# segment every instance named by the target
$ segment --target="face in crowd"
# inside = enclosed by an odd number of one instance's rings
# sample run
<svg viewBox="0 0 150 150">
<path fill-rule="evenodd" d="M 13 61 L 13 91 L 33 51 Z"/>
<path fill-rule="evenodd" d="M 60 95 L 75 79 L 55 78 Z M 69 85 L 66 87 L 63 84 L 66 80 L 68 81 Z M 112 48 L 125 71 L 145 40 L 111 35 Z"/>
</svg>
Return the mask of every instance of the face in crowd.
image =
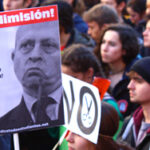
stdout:
<svg viewBox="0 0 150 150">
<path fill-rule="evenodd" d="M 56 26 L 55 21 L 53 22 L 43 23 L 21 26 L 18 30 L 16 36 L 16 42 L 15 49 L 12 55 L 12 57 L 14 64 L 14 69 L 17 77 L 23 86 L 25 91 L 29 94 L 32 95 L 31 91 L 36 90 L 40 86 L 42 86 L 44 94 L 47 94 L 53 92 L 61 83 L 60 59 L 59 40 L 59 36 L 55 26 Z"/>
<path fill-rule="evenodd" d="M 106 4 L 111 6 L 117 10 L 115 11 L 117 11 L 119 16 L 122 16 L 122 12 L 125 7 L 125 5 L 126 5 L 124 1 L 121 1 L 119 4 L 117 0 L 101 0 L 99 1 L 103 4 Z M 122 22 L 121 19 L 120 21 Z"/>
<path fill-rule="evenodd" d="M 103 27 L 99 27 L 98 23 L 96 21 L 92 21 L 87 23 L 88 25 L 88 34 L 97 42 L 99 42 L 99 36 L 101 32 L 102 28 Z"/>
<path fill-rule="evenodd" d="M 3 0 L 3 7 L 5 11 L 17 9 L 20 9 L 29 7 L 32 2 L 32 0 Z"/>
<path fill-rule="evenodd" d="M 144 104 L 148 104 L 150 99 L 150 94 L 148 94 L 150 90 L 150 84 L 143 79 L 142 76 L 141 76 L 137 73 L 136 72 L 132 72 L 132 74 L 130 74 L 130 78 L 131 80 L 128 86 L 130 97 L 130 101 L 135 103 Z"/>
<path fill-rule="evenodd" d="M 135 11 L 130 7 L 127 7 L 127 11 L 130 16 L 130 19 L 133 24 L 138 25 L 138 24 L 140 21 L 141 19 L 142 21 L 142 15 L 139 13 Z"/>
<path fill-rule="evenodd" d="M 95 150 L 96 149 L 94 144 L 86 139 L 74 133 L 70 132 L 68 136 L 67 135 L 66 139 L 68 142 L 68 149 L 71 150 Z"/>
<path fill-rule="evenodd" d="M 123 61 L 123 60 L 122 56 L 126 53 L 124 52 L 126 51 L 122 50 L 122 44 L 120 40 L 119 34 L 115 31 L 111 30 L 107 30 L 109 31 L 106 31 L 103 37 L 102 42 L 100 48 L 100 54 L 102 58 L 102 61 L 105 63 L 111 64 L 116 63 L 122 61 Z"/>
</svg>

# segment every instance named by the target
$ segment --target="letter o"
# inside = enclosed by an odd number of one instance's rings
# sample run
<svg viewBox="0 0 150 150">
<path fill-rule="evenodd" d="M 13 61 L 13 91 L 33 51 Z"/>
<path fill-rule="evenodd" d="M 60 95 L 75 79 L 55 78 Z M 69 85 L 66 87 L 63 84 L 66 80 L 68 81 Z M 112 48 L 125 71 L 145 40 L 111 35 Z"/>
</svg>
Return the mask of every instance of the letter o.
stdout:
<svg viewBox="0 0 150 150">
<path fill-rule="evenodd" d="M 42 15 L 40 11 L 38 9 L 36 13 L 35 11 L 35 19 L 39 19 L 37 20 L 41 19 Z"/>
<path fill-rule="evenodd" d="M 94 95 L 90 88 L 83 86 L 80 91 L 80 103 L 81 107 L 79 107 L 77 115 L 77 120 L 79 127 L 83 133 L 88 134 L 92 133 L 95 127 L 97 120 L 97 116 L 98 110 L 95 96 Z M 85 93 L 89 93 L 92 97 L 94 102 L 95 110 L 95 115 L 94 120 L 91 126 L 89 127 L 85 127 L 82 122 L 81 117 L 81 111 L 83 103 L 82 102 L 83 96 Z"/>
</svg>

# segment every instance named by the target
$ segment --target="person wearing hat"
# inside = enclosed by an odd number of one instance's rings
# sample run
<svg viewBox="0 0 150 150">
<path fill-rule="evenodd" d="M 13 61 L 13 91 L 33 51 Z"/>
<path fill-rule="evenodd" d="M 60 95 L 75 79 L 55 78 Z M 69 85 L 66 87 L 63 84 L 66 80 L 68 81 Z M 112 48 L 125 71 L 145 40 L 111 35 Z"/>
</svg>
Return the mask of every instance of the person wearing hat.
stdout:
<svg viewBox="0 0 150 150">
<path fill-rule="evenodd" d="M 137 149 L 135 150 L 149 150 L 150 148 L 150 68 L 149 70 L 150 62 L 150 57 L 148 56 L 149 57 L 145 57 L 139 60 L 132 66 L 128 75 L 130 78 L 131 79 L 128 85 L 129 92 L 130 96 L 130 100 L 131 102 L 140 104 L 140 107 L 136 109 L 134 113 L 125 120 L 124 124 L 120 133 L 119 136 L 118 140 L 124 141 L 131 145 L 133 147 Z"/>
</svg>

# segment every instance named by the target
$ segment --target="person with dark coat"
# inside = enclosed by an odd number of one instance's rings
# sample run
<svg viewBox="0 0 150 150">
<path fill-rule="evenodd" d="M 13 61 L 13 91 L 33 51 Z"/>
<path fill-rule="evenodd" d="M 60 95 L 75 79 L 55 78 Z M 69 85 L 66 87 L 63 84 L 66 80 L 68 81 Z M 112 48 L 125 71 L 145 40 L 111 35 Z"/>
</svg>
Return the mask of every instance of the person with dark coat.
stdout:
<svg viewBox="0 0 150 150">
<path fill-rule="evenodd" d="M 122 129 L 118 137 L 118 141 L 124 141 L 128 143 L 131 146 L 135 148 L 137 149 L 135 150 L 149 150 L 150 148 L 150 108 L 149 110 L 150 104 L 150 72 L 149 68 L 150 64 L 150 57 L 144 57 L 133 64 L 128 75 L 130 78 L 131 79 L 129 84 L 128 85 L 129 92 L 130 96 L 130 100 L 131 102 L 140 104 L 140 107 L 136 109 L 134 113 L 125 119 L 125 121 Z"/>
<path fill-rule="evenodd" d="M 104 4 L 98 4 L 94 6 L 88 10 L 83 13 L 83 18 L 88 25 L 88 34 L 94 39 L 97 44 L 99 43 L 101 33 L 104 27 L 108 25 L 108 24 L 117 23 L 119 22 L 119 17 L 115 9 L 112 7 L 108 5 Z"/>
<path fill-rule="evenodd" d="M 136 35 L 137 35 L 133 28 L 125 24 L 111 24 L 106 27 L 103 31 L 100 38 L 100 44 L 95 51 L 96 56 L 98 57 L 101 63 L 107 78 L 111 80 L 110 91 L 111 95 L 117 100 L 119 107 L 120 111 L 123 115 L 125 117 L 131 114 L 137 107 L 136 105 L 131 103 L 129 100 L 129 95 L 128 91 L 127 86 L 129 82 L 129 78 L 125 75 L 129 70 L 132 64 L 139 59 L 137 56 L 139 51 L 139 47 L 138 40 Z"/>
<path fill-rule="evenodd" d="M 6 135 L 1 135 L 0 138 L 0 149 L 3 150 L 11 150 L 12 149 L 11 142 L 11 134 L 4 134 Z"/>
<path fill-rule="evenodd" d="M 116 131 L 118 127 L 119 122 L 119 118 L 117 113 L 113 107 L 109 104 L 105 102 L 102 102 L 101 113 L 101 122 L 99 132 L 98 140 L 97 144 L 95 144 L 82 137 L 81 136 L 76 134 L 72 132 L 71 132 L 67 135 L 66 140 L 68 141 L 68 145 L 69 149 L 77 150 L 84 149 L 89 150 L 87 149 L 94 150 L 134 150 L 124 142 L 117 142 L 112 139 L 114 138 L 112 138 Z"/>
<path fill-rule="evenodd" d="M 94 41 L 91 37 L 84 33 L 79 32 L 74 26 L 73 17 L 73 7 L 72 9 L 71 5 L 64 1 L 60 0 L 61 1 L 55 0 L 48 0 L 43 3 L 42 6 L 51 5 L 57 5 L 58 7 L 59 20 L 60 32 L 60 39 L 61 51 L 62 51 L 69 46 L 73 44 L 77 44 L 78 43 L 86 45 L 88 49 L 92 51 L 93 50 L 95 46 L 95 42 Z"/>
</svg>

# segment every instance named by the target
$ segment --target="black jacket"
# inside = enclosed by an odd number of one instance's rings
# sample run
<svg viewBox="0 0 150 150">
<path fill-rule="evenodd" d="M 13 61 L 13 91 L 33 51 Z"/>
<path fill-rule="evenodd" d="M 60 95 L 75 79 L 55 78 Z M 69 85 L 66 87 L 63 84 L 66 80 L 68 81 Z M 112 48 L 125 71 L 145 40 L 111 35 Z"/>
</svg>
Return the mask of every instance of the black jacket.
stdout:
<svg viewBox="0 0 150 150">
<path fill-rule="evenodd" d="M 143 115 L 143 111 L 141 107 L 139 107 L 132 116 L 131 116 L 127 118 L 126 119 L 124 123 L 121 131 L 118 137 L 119 142 L 120 141 L 124 141 L 131 145 L 133 147 L 137 149 L 135 150 L 149 150 L 150 148 L 150 127 L 147 131 L 147 134 L 146 135 L 139 145 L 136 146 L 136 144 L 134 138 L 134 137 L 136 133 L 136 138 L 139 132 L 140 126 L 141 128 L 141 123 L 144 117 Z"/>
<path fill-rule="evenodd" d="M 5 133 L 10 132 L 10 133 L 23 131 L 28 130 L 35 129 L 33 128 L 38 128 L 38 129 L 47 127 L 59 125 L 63 124 L 63 110 L 61 109 L 63 104 L 61 102 L 60 106 L 61 105 L 60 107 L 58 120 L 55 120 L 53 121 L 48 118 L 49 117 L 45 118 L 43 116 L 43 120 L 42 124 L 41 122 L 34 123 L 29 112 L 30 111 L 28 111 L 23 98 L 22 99 L 20 103 L 20 104 L 10 111 L 5 115 L 1 118 L 0 119 L 0 133 Z M 46 125 L 43 125 L 44 124 Z"/>
<path fill-rule="evenodd" d="M 127 87 L 130 81 L 127 75 L 126 74 L 128 71 L 129 73 L 130 67 L 140 58 L 137 58 L 139 57 L 135 58 L 132 62 L 127 65 L 123 74 L 122 78 L 116 85 L 113 89 L 111 94 L 112 94 L 113 97 L 117 100 L 120 112 L 121 112 L 124 118 L 128 116 L 134 112 L 139 105 L 137 104 L 135 104 L 130 102 L 129 91 Z"/>
</svg>

